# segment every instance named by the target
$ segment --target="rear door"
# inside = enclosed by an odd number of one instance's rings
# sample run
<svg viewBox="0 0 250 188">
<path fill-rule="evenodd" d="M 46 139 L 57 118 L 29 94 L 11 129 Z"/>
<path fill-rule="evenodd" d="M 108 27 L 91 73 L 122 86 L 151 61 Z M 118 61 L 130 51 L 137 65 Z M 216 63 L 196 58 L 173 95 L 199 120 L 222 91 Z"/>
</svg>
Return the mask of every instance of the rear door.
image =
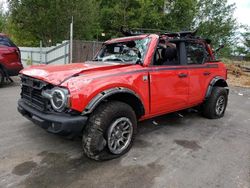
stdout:
<svg viewBox="0 0 250 188">
<path fill-rule="evenodd" d="M 188 71 L 190 84 L 189 89 L 189 98 L 188 102 L 189 106 L 195 105 L 201 103 L 203 100 L 205 96 L 206 89 L 211 79 L 211 68 L 213 68 L 212 64 L 206 63 L 206 62 L 208 55 L 208 54 L 205 47 L 203 43 L 196 42 L 192 41 L 187 41 L 185 44 L 186 48 L 187 64 Z"/>
</svg>

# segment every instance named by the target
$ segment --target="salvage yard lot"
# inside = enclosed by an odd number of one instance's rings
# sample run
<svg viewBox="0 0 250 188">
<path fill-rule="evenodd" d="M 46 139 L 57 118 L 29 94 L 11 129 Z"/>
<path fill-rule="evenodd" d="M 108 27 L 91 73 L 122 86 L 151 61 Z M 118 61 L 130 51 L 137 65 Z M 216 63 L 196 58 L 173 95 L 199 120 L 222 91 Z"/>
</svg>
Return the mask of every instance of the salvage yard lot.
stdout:
<svg viewBox="0 0 250 188">
<path fill-rule="evenodd" d="M 0 187 L 37 187 L 99 187 L 126 187 L 130 188 L 137 187 L 175 187 L 179 188 L 218 187 L 234 188 L 239 187 L 246 188 L 250 187 L 250 89 L 236 88 L 230 88 L 229 103 L 224 119 L 210 120 L 200 117 L 195 111 L 186 111 L 167 115 L 139 123 L 139 132 L 131 151 L 123 157 L 105 162 L 96 162 L 84 157 L 81 150 L 81 138 L 72 141 L 46 132 L 23 117 L 17 112 L 16 108 L 20 90 L 18 83 L 16 83 L 0 88 Z"/>
</svg>

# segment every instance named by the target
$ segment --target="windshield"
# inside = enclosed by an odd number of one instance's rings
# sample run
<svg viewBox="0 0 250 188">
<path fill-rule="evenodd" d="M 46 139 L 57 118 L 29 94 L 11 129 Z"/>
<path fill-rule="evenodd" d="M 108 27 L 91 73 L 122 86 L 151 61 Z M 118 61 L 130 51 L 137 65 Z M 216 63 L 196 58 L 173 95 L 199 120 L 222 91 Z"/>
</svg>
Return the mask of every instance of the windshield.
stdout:
<svg viewBox="0 0 250 188">
<path fill-rule="evenodd" d="M 117 43 L 105 44 L 94 59 L 96 61 L 113 61 L 121 63 L 142 63 L 143 61 L 148 48 L 148 45 L 150 40 L 149 38 L 145 38 L 143 39 L 130 41 L 122 42 Z"/>
</svg>

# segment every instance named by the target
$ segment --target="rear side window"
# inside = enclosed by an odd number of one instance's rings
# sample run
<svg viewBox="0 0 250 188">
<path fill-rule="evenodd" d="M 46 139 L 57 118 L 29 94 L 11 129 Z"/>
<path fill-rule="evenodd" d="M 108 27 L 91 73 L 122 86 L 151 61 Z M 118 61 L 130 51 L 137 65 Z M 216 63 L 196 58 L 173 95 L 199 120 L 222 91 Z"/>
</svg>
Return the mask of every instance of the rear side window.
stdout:
<svg viewBox="0 0 250 188">
<path fill-rule="evenodd" d="M 206 50 L 202 44 L 196 43 L 186 43 L 187 60 L 187 64 L 202 64 L 206 61 L 207 57 L 208 54 L 207 54 Z"/>
<path fill-rule="evenodd" d="M 16 47 L 16 46 L 9 38 L 4 36 L 0 36 L 0 48 L 1 46 L 6 47 Z"/>
</svg>

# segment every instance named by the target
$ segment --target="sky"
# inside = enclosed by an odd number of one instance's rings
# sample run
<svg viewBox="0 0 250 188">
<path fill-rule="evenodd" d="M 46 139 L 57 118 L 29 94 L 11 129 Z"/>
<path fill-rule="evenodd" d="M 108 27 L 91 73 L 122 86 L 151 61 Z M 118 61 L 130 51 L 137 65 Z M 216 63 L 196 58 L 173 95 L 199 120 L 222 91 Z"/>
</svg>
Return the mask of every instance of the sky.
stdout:
<svg viewBox="0 0 250 188">
<path fill-rule="evenodd" d="M 236 3 L 236 7 L 237 7 L 234 15 L 236 19 L 237 19 L 239 23 L 245 24 L 250 26 L 250 0 L 229 0 L 227 1 L 231 4 L 232 3 Z"/>
<path fill-rule="evenodd" d="M 236 9 L 234 16 L 237 20 L 239 23 L 249 25 L 250 27 L 250 0 L 228 0 L 228 3 L 235 3 L 237 8 Z M 3 3 L 5 10 L 6 8 L 6 3 L 4 3 L 8 0 L 0 0 L 0 4 Z"/>
<path fill-rule="evenodd" d="M 8 0 L 0 0 L 0 5 L 4 4 L 3 5 L 3 8 L 6 9 L 7 8 L 6 1 Z"/>
</svg>

